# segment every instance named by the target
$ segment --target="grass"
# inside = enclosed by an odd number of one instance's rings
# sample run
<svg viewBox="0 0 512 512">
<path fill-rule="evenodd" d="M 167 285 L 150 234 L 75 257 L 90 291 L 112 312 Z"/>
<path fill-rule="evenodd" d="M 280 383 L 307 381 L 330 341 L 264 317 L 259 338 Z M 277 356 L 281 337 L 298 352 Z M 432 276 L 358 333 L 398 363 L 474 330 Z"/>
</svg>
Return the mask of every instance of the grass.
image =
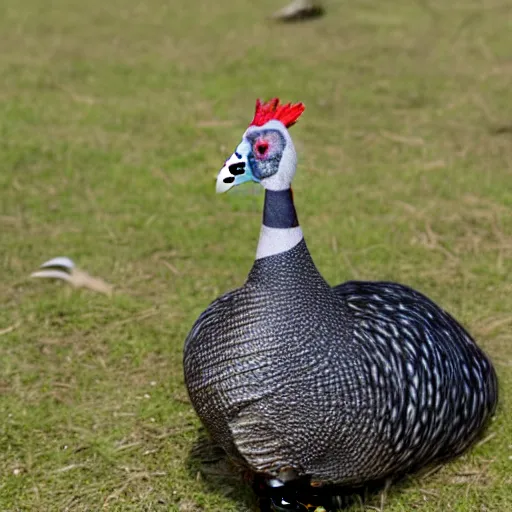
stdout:
<svg viewBox="0 0 512 512">
<path fill-rule="evenodd" d="M 432 297 L 467 326 L 494 360 L 501 382 L 501 404 L 487 441 L 434 475 L 412 480 L 389 491 L 386 511 L 503 511 L 512 509 L 512 88 L 512 19 L 510 5 L 499 0 L 328 2 L 326 16 L 314 22 L 283 26 L 269 23 L 265 17 L 280 6 L 270 0 L 234 2 L 100 0 L 4 0 L 0 8 L 0 32 L 2 36 L 0 106 L 0 228 L 2 244 L 0 292 L 0 511 L 77 511 L 104 510 L 241 511 L 251 506 L 250 493 L 228 478 L 201 476 L 198 460 L 190 455 L 200 427 L 185 393 L 181 363 L 183 342 L 196 316 L 218 295 L 241 284 L 253 262 L 263 195 L 244 191 L 216 197 L 213 177 L 238 142 L 251 117 L 255 98 L 279 95 L 286 101 L 305 101 L 308 110 L 292 132 L 301 158 L 294 188 L 300 219 L 317 266 L 332 284 L 349 279 L 392 279 L 412 285 Z M 66 254 L 89 272 L 117 286 L 112 298 L 28 277 L 44 260 Z"/>
</svg>

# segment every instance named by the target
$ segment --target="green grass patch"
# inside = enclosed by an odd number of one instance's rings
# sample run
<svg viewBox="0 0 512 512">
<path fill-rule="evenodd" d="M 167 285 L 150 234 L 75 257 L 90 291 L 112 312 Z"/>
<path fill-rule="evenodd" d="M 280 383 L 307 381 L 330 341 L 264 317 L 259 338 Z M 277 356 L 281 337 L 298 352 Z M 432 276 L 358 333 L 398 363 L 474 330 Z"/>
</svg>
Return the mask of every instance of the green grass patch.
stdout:
<svg viewBox="0 0 512 512">
<path fill-rule="evenodd" d="M 512 87 L 512 12 L 508 4 L 492 0 L 328 2 L 326 16 L 313 22 L 286 26 L 270 23 L 265 17 L 279 7 L 275 2 L 123 1 L 4 0 L 0 8 L 2 47 L 0 54 L 0 230 L 2 242 L 0 296 L 0 511 L 109 510 L 241 511 L 251 507 L 250 493 L 222 468 L 201 476 L 199 461 L 191 455 L 200 427 L 186 396 L 181 364 L 183 342 L 195 318 L 216 296 L 243 283 L 253 261 L 261 216 L 262 196 L 251 189 L 219 197 L 214 194 L 214 176 L 239 140 L 252 115 L 255 97 L 306 102 L 306 114 L 293 130 L 300 161 L 294 189 L 301 223 L 317 266 L 333 285 L 347 279 L 388 279 L 406 283 L 426 293 L 464 323 L 493 358 L 501 381 L 501 405 L 486 442 L 434 475 L 411 480 L 390 490 L 386 511 L 503 511 L 512 509 Z M 28 277 L 44 260 L 67 254 L 83 268 L 117 286 L 113 299 Z"/>
</svg>

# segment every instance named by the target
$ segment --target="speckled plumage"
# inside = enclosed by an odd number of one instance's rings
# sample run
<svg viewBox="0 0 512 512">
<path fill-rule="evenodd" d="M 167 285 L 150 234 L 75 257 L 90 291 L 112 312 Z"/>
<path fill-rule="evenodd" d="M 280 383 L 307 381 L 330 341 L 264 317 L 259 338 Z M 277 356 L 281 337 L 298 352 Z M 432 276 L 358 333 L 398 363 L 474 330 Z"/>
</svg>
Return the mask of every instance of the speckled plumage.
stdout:
<svg viewBox="0 0 512 512">
<path fill-rule="evenodd" d="M 351 486 L 401 475 L 427 464 L 459 455 L 475 440 L 494 411 L 497 403 L 497 377 L 491 364 L 466 331 L 453 318 L 422 294 L 393 282 L 348 282 L 332 288 L 317 271 L 302 235 L 295 210 L 291 188 L 297 160 L 293 142 L 285 126 L 274 115 L 296 116 L 304 107 L 280 106 L 277 99 L 258 107 L 264 114 L 265 125 L 250 126 L 217 177 L 217 190 L 222 192 L 247 181 L 258 181 L 266 190 L 263 223 L 254 264 L 245 285 L 214 301 L 198 319 L 185 342 L 184 363 L 186 385 L 194 408 L 214 440 L 234 457 L 278 487 L 294 479 Z"/>
<path fill-rule="evenodd" d="M 303 240 L 291 250 L 256 261 L 245 285 L 215 301 L 198 319 L 186 341 L 184 363 L 187 388 L 196 411 L 216 442 L 255 471 L 275 476 L 291 467 L 298 476 L 308 476 L 317 481 L 354 484 L 406 472 L 433 461 L 457 455 L 471 444 L 495 409 L 497 387 L 495 373 L 489 361 L 467 333 L 453 318 L 420 293 L 395 283 L 350 282 L 331 288 L 317 271 Z"/>
</svg>

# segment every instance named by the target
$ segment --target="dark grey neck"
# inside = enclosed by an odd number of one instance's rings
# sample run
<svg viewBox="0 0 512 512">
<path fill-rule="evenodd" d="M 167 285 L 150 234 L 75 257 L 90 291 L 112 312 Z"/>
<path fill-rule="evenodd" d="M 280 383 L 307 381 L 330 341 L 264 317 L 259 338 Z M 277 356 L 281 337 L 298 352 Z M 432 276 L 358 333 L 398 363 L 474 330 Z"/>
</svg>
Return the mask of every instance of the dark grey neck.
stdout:
<svg viewBox="0 0 512 512">
<path fill-rule="evenodd" d="M 265 192 L 265 199 L 263 215 L 263 225 L 273 228 L 287 229 L 299 226 L 295 207 L 293 201 L 293 195 L 291 189 L 277 191 L 267 190 Z"/>
</svg>

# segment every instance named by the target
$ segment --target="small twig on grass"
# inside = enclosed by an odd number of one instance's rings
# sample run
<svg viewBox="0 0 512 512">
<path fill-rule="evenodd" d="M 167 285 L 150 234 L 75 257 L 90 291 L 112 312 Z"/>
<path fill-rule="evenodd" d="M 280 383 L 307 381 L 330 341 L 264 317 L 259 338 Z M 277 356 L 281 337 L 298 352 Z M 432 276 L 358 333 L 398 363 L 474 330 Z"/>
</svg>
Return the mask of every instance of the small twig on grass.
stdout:
<svg viewBox="0 0 512 512">
<path fill-rule="evenodd" d="M 116 448 L 116 451 L 121 451 L 128 450 L 135 447 L 139 446 L 143 443 L 139 442 L 134 442 L 122 445 L 121 445 Z"/>
<path fill-rule="evenodd" d="M 164 264 L 173 274 L 177 275 L 181 275 L 177 268 L 169 262 L 165 260 L 161 260 L 162 264 Z"/>
<path fill-rule="evenodd" d="M 55 474 L 67 472 L 73 470 L 73 469 L 88 468 L 88 465 L 86 464 L 71 464 L 67 466 L 65 466 L 54 471 L 52 472 L 55 473 Z"/>
<path fill-rule="evenodd" d="M 109 326 L 117 326 L 136 321 L 144 320 L 148 318 L 156 315 L 160 313 L 160 310 L 155 308 L 151 308 L 141 313 L 122 320 L 112 322 Z"/>
<path fill-rule="evenodd" d="M 478 447 L 483 445 L 484 444 L 485 444 L 496 436 L 496 432 L 492 432 L 484 438 L 475 444 L 475 447 Z"/>
<path fill-rule="evenodd" d="M 435 466 L 429 470 L 424 473 L 424 474 L 418 476 L 422 479 L 424 479 L 428 478 L 436 473 L 441 469 L 443 468 L 443 465 L 441 464 L 436 466 Z"/>
<path fill-rule="evenodd" d="M 431 490 L 425 489 L 419 489 L 419 490 L 421 493 L 435 497 L 439 497 L 439 493 Z"/>
<path fill-rule="evenodd" d="M 450 259 L 450 260 L 458 262 L 460 260 L 452 252 L 447 249 L 438 241 L 439 237 L 432 229 L 431 225 L 430 225 L 429 221 L 425 221 L 425 232 L 427 236 L 428 242 L 427 247 L 439 251 Z"/>
<path fill-rule="evenodd" d="M 456 472 L 455 474 L 456 476 L 465 477 L 469 477 L 476 476 L 481 474 L 481 471 L 464 471 L 462 472 Z"/>
<path fill-rule="evenodd" d="M 7 334 L 13 331 L 19 327 L 20 323 L 19 322 L 17 323 L 12 325 L 6 328 L 0 330 L 0 336 Z"/>
</svg>

